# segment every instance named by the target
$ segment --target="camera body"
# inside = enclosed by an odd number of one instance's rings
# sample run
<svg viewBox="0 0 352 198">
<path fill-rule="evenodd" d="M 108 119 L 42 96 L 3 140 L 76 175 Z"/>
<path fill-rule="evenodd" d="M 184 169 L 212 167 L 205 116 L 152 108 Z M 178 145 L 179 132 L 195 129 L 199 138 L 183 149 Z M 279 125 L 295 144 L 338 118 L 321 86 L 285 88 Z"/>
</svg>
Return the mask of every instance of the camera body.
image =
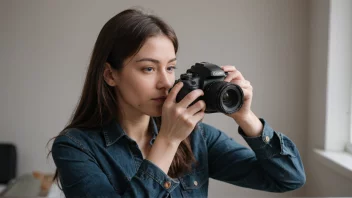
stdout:
<svg viewBox="0 0 352 198">
<path fill-rule="evenodd" d="M 176 98 L 176 102 L 180 101 L 190 92 L 197 89 L 202 89 L 205 95 L 196 99 L 191 105 L 195 103 L 200 100 L 203 100 L 206 104 L 206 108 L 205 113 L 212 113 L 221 112 L 226 114 L 230 114 L 235 112 L 239 110 L 243 103 L 243 92 L 240 86 L 224 81 L 227 75 L 227 72 L 225 72 L 218 66 L 214 64 L 206 62 L 199 62 L 201 63 L 196 63 L 189 69 L 184 73 L 180 75 L 180 79 L 176 80 L 175 84 L 182 80 L 183 86 L 179 92 Z"/>
</svg>

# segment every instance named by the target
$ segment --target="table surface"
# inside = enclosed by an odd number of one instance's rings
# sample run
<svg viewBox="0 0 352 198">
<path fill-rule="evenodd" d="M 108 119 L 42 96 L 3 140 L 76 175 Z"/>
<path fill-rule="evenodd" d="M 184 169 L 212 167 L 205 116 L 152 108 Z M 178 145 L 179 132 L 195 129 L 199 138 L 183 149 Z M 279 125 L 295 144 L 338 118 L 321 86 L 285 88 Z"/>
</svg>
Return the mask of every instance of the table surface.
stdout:
<svg viewBox="0 0 352 198">
<path fill-rule="evenodd" d="M 4 185 L 0 184 L 0 195 L 2 191 L 5 190 L 6 186 L 7 185 Z"/>
<path fill-rule="evenodd" d="M 5 197 L 10 197 L 27 196 L 38 197 L 41 191 L 41 187 L 40 189 L 41 184 L 39 180 L 35 178 L 30 174 L 25 174 L 9 182 L 9 183 L 6 190 L 5 191 L 2 195 Z"/>
<path fill-rule="evenodd" d="M 40 184 L 39 180 L 35 179 L 31 174 L 27 174 L 19 177 L 10 182 L 8 185 L 0 185 L 0 197 L 13 197 L 11 198 L 20 197 L 39 197 L 40 193 Z M 54 182 L 49 191 L 46 197 L 51 198 L 65 198 L 64 194 L 63 193 L 58 187 L 55 182 Z"/>
</svg>

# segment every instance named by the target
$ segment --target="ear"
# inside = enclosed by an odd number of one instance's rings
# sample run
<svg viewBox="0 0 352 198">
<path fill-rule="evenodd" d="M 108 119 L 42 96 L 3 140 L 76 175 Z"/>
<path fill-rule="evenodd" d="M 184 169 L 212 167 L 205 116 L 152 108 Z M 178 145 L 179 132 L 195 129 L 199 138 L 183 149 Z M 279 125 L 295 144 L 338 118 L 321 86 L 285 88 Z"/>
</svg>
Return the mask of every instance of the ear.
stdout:
<svg viewBox="0 0 352 198">
<path fill-rule="evenodd" d="M 115 74 L 113 69 L 109 63 L 107 61 L 104 66 L 104 70 L 103 74 L 105 82 L 109 85 L 111 86 L 115 86 L 117 85 L 116 80 L 117 80 L 117 76 Z"/>
</svg>

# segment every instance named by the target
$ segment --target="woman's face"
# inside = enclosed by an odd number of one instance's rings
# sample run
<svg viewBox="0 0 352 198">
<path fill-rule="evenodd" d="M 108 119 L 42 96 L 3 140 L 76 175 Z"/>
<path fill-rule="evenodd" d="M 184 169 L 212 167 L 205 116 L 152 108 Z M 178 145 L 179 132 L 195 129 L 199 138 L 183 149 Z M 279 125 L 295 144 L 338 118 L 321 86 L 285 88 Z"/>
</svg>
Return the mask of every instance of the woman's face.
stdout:
<svg viewBox="0 0 352 198">
<path fill-rule="evenodd" d="M 173 44 L 166 36 L 161 35 L 148 38 L 138 53 L 124 61 L 124 67 L 120 72 L 116 72 L 116 83 L 117 95 L 119 103 L 119 108 L 125 112 L 131 113 L 135 115 L 142 114 L 146 114 L 152 116 L 161 116 L 163 101 L 168 94 L 168 90 L 172 87 L 175 81 L 175 75 L 174 71 L 176 63 L 176 56 Z"/>
</svg>

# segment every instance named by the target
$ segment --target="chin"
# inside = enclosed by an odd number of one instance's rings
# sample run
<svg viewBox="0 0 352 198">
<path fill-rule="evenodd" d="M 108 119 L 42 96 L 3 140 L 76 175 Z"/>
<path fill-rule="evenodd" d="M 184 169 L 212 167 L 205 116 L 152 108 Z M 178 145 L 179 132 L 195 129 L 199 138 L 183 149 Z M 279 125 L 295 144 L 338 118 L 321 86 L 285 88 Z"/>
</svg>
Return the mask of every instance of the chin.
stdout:
<svg viewBox="0 0 352 198">
<path fill-rule="evenodd" d="M 146 114 L 152 117 L 160 117 L 162 114 L 162 108 L 158 109 L 160 108 L 153 108 L 155 109 L 150 109 L 150 110 L 146 112 Z"/>
<path fill-rule="evenodd" d="M 147 115 L 150 115 L 148 116 L 155 117 L 161 117 L 162 113 L 160 112 L 154 112 Z"/>
</svg>

